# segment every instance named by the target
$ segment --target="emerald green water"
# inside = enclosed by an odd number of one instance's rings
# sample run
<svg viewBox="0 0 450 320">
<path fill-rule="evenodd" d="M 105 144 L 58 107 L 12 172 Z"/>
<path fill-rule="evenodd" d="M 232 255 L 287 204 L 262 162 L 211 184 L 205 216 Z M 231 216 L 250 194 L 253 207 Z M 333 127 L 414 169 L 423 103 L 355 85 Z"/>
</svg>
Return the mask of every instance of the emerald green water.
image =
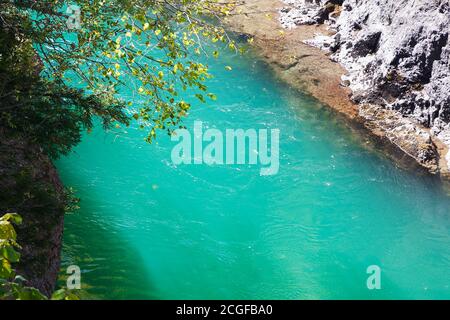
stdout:
<svg viewBox="0 0 450 320">
<path fill-rule="evenodd" d="M 401 170 L 378 154 L 363 147 L 363 143 L 313 99 L 292 91 L 276 81 L 263 65 L 250 59 L 225 56 L 222 60 L 209 62 L 215 78 L 209 82 L 210 90 L 218 95 L 218 101 L 194 108 L 185 123 L 191 129 L 194 120 L 202 120 L 205 127 L 228 128 L 280 128 L 280 170 L 276 176 L 259 176 L 259 166 L 241 166 L 173 165 L 169 154 L 174 144 L 162 133 L 157 144 L 149 145 L 143 141 L 144 132 L 130 127 L 126 134 L 105 133 L 99 128 L 86 137 L 71 155 L 56 162 L 65 185 L 74 187 L 82 200 L 80 211 L 66 216 L 62 267 L 78 264 L 82 271 L 82 284 L 90 298 L 133 299 L 311 299 L 450 298 L 450 199 L 434 179 Z M 373 263 L 381 267 L 381 290 L 368 291 L 366 268 Z M 233 65 L 233 72 L 226 71 L 223 65 Z"/>
</svg>

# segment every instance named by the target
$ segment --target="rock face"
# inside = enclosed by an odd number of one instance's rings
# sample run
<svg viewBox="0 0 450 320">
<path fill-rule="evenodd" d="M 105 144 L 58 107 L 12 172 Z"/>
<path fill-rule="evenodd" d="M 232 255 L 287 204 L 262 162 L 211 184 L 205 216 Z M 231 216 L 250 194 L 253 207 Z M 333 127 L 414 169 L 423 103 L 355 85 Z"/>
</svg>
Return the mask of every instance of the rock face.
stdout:
<svg viewBox="0 0 450 320">
<path fill-rule="evenodd" d="M 51 162 L 36 145 L 21 137 L 13 137 L 0 130 L 0 215 L 9 212 L 19 213 L 23 219 L 23 224 L 16 227 L 18 235 L 18 243 L 22 246 L 20 263 L 16 267 L 16 272 L 27 279 L 27 285 L 37 288 L 48 297 L 53 292 L 59 271 L 65 200 L 64 190 L 57 173 Z"/>
<path fill-rule="evenodd" d="M 283 26 L 287 28 L 291 28 L 297 25 L 308 24 L 312 25 L 315 24 L 323 23 L 328 20 L 333 18 L 332 13 L 336 10 L 336 6 L 343 4 L 343 0 L 328 1 L 326 0 L 284 0 L 285 3 L 289 5 L 281 10 L 280 21 Z"/>
<path fill-rule="evenodd" d="M 300 24 L 326 24 L 336 33 L 332 36 L 319 36 L 306 42 L 330 52 L 331 58 L 343 65 L 348 72 L 343 78 L 342 84 L 352 89 L 352 100 L 362 107 L 360 113 L 364 118 L 368 104 L 401 115 L 400 125 L 391 125 L 390 131 L 401 130 L 405 120 L 417 128 L 426 128 L 418 135 L 423 137 L 425 142 L 435 137 L 450 147 L 450 3 L 446 0 L 344 0 L 340 1 L 326 0 L 284 0 L 286 7 L 280 10 L 280 21 L 285 28 L 292 28 Z M 434 156 L 431 149 L 421 155 L 420 161 L 429 161 Z M 450 160 L 450 153 L 446 159 Z M 409 128 L 405 133 L 413 129 Z"/>
</svg>

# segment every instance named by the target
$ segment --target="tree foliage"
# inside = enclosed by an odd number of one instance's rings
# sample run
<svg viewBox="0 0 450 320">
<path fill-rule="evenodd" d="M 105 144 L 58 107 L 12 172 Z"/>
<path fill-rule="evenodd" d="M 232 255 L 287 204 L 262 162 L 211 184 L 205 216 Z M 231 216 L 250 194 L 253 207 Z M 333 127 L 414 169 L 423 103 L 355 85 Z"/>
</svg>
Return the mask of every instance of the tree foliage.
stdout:
<svg viewBox="0 0 450 320">
<path fill-rule="evenodd" d="M 0 0 L 0 125 L 32 138 L 44 148 L 48 154 L 55 157 L 68 152 L 80 139 L 82 131 L 92 129 L 95 118 L 99 118 L 105 128 L 128 124 L 132 121 L 137 121 L 140 127 L 148 130 L 147 140 L 152 141 L 159 129 L 170 133 L 179 126 L 191 107 L 182 91 L 189 89 L 194 91 L 198 100 L 215 99 L 214 94 L 208 92 L 204 82 L 209 76 L 207 66 L 197 61 L 196 55 L 209 52 L 203 41 L 222 42 L 232 50 L 236 50 L 236 46 L 221 26 L 221 19 L 228 15 L 236 3 L 212 0 L 54 0 Z M 69 28 L 68 20 L 72 18 L 71 5 L 76 5 L 81 11 L 79 28 Z M 212 54 L 217 57 L 218 51 L 213 50 Z"/>
</svg>

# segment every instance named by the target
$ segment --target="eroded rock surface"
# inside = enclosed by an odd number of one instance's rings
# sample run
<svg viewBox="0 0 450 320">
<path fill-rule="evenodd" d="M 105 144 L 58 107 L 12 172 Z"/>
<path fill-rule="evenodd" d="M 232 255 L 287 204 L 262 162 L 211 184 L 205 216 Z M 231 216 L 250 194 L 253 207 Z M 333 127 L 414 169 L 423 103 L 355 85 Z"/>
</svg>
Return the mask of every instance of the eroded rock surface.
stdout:
<svg viewBox="0 0 450 320">
<path fill-rule="evenodd" d="M 303 24 L 326 24 L 336 33 L 332 36 L 320 35 L 306 42 L 329 52 L 333 60 L 339 62 L 348 72 L 342 79 L 342 84 L 349 87 L 352 92 L 352 100 L 360 106 L 360 116 L 367 117 L 367 105 L 385 110 L 390 110 L 389 115 L 396 114 L 399 121 L 388 121 L 390 126 L 382 126 L 391 140 L 399 146 L 410 145 L 404 152 L 410 153 L 433 172 L 435 165 L 439 166 L 439 158 L 450 160 L 450 156 L 447 152 L 439 157 L 436 147 L 433 143 L 433 139 L 438 139 L 450 147 L 450 44 L 449 40 L 450 22 L 450 3 L 446 0 L 285 0 L 285 7 L 280 10 L 280 22 L 287 29 Z M 441 162 L 440 171 L 448 171 L 448 165 Z M 423 150 L 417 151 L 417 145 L 424 146 Z M 409 124 L 405 127 L 405 118 Z M 431 154 L 436 154 L 434 161 Z"/>
</svg>

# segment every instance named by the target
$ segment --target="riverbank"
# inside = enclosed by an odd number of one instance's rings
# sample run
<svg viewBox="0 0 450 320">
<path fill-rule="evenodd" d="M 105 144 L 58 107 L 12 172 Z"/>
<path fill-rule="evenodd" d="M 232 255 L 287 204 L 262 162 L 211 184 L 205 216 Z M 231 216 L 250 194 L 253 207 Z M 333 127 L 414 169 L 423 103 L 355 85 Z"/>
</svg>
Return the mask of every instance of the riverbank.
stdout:
<svg viewBox="0 0 450 320">
<path fill-rule="evenodd" d="M 447 160 L 448 148 L 438 137 L 432 134 L 428 128 L 410 118 L 405 117 L 398 111 L 386 109 L 379 105 L 371 103 L 356 103 L 354 93 L 343 78 L 348 72 L 342 65 L 331 60 L 330 53 L 305 43 L 309 40 L 332 36 L 335 33 L 324 24 L 313 24 L 307 25 L 301 24 L 289 29 L 282 26 L 280 22 L 280 10 L 286 7 L 286 3 L 281 1 L 263 0 L 244 0 L 227 21 L 229 27 L 232 31 L 245 34 L 253 39 L 253 44 L 258 53 L 272 68 L 278 77 L 294 88 L 308 93 L 334 110 L 345 119 L 348 124 L 366 137 L 369 145 L 377 149 L 382 149 L 384 153 L 402 166 L 414 169 L 422 169 L 433 174 L 438 174 L 446 180 L 450 178 Z"/>
<path fill-rule="evenodd" d="M 2 190 L 0 197 L 0 213 L 19 213 L 23 219 L 23 223 L 16 227 L 18 237 L 17 241 L 21 246 L 20 252 L 21 256 L 20 262 L 15 268 L 17 273 L 27 279 L 27 285 L 38 289 L 48 297 L 53 293 L 60 269 L 60 257 L 64 224 L 65 195 L 64 188 L 58 174 L 51 161 L 42 151 L 40 147 L 22 136 L 13 136 L 0 129 L 0 183 Z"/>
</svg>

